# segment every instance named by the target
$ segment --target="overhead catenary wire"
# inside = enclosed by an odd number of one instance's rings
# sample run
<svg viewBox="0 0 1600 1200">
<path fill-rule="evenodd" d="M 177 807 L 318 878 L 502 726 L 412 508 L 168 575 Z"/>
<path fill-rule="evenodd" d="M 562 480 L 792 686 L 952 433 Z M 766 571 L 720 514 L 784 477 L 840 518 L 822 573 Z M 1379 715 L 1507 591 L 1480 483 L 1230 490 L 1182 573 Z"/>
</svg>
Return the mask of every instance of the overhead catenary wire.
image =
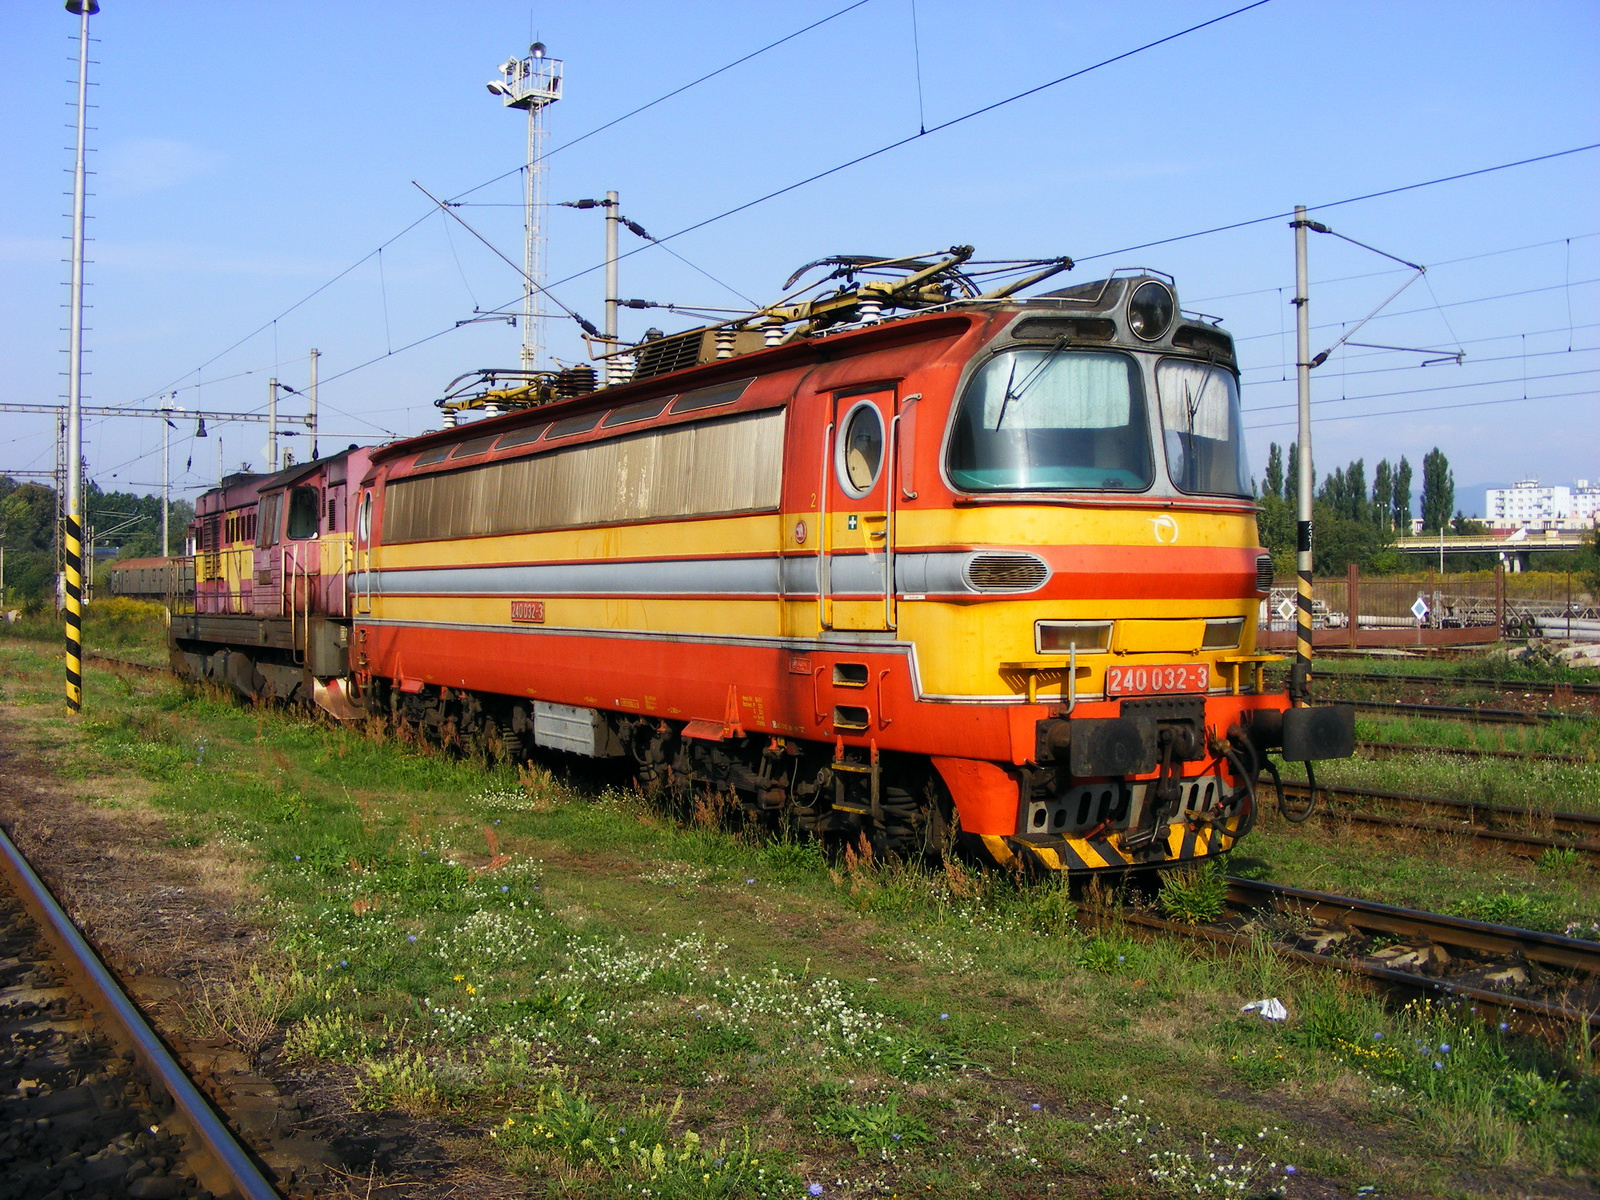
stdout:
<svg viewBox="0 0 1600 1200">
<path fill-rule="evenodd" d="M 1589 399 L 1600 397 L 1600 393 L 1591 390 L 1528 396 L 1515 396 L 1492 400 L 1474 401 L 1399 409 L 1390 409 L 1365 413 L 1339 414 L 1323 417 L 1319 416 L 1319 421 L 1334 422 L 1430 413 L 1547 400 L 1581 397 Z M 1296 421 L 1286 421 L 1267 424 L 1245 426 L 1246 431 L 1296 427 Z"/>
<path fill-rule="evenodd" d="M 1474 366 L 1511 361 L 1523 362 L 1527 359 L 1600 352 L 1600 346 L 1592 346 L 1531 352 L 1526 354 L 1501 355 L 1471 358 L 1470 363 Z M 1342 377 L 1359 377 L 1371 375 L 1420 370 L 1424 368 L 1417 363 L 1406 363 L 1400 365 L 1343 371 Z M 1285 382 L 1281 379 L 1249 380 L 1241 379 L 1241 387 L 1264 390 Z M 1473 344 L 1470 340 L 1465 344 Z"/>
<path fill-rule="evenodd" d="M 1396 186 L 1338 200 L 1307 206 L 1307 212 L 1320 211 L 1400 194 L 1411 191 L 1548 161 L 1572 155 L 1600 149 L 1600 143 L 1591 143 L 1567 149 L 1423 181 Z M 1141 243 L 1113 250 L 1075 256 L 1075 261 L 1081 263 L 1098 259 L 1118 256 L 1136 251 L 1244 228 L 1268 222 L 1293 218 L 1294 209 Z"/>
<path fill-rule="evenodd" d="M 1523 289 L 1444 303 L 1440 305 L 1384 313 L 1372 319 L 1386 319 L 1434 312 L 1436 308 L 1454 308 L 1560 290 L 1564 287 L 1600 284 L 1600 277 L 1566 283 Z M 1237 343 L 1259 340 L 1269 337 L 1277 337 L 1276 332 L 1241 336 L 1233 340 Z M 1314 329 L 1329 329 L 1342 327 L 1345 322 L 1329 322 L 1310 327 Z"/>
<path fill-rule="evenodd" d="M 1272 2 L 1272 0 L 1253 0 L 1253 2 L 1096 62 L 1080 69 L 971 110 L 933 126 L 900 138 L 760 196 L 693 223 L 656 240 L 663 243 L 689 234 L 929 136 L 939 133 L 991 112 L 1236 17 Z M 604 264 L 597 264 L 559 279 L 553 286 L 557 286 L 600 270 Z M 618 257 L 630 257 L 649 248 L 641 246 Z"/>
<path fill-rule="evenodd" d="M 694 223 L 656 240 L 654 244 L 661 244 L 712 224 L 755 206 L 914 141 L 958 124 L 1088 73 L 1246 12 L 1270 2 L 1270 0 L 1256 0 L 1256 2 L 1101 61 L 1064 76 L 970 111 L 934 127 L 894 141 L 886 145 L 766 194 Z M 1600 142 L 1586 145 L 1436 178 L 1388 188 L 1314 206 L 1318 209 L 1337 207 L 1377 198 L 1529 165 L 1600 148 Z M 1280 219 L 1291 216 L 1292 212 L 1282 212 L 1181 235 L 1150 241 L 1115 251 L 1107 251 L 1077 257 L 1076 261 L 1082 262 L 1190 239 Z M 432 335 L 368 361 L 368 365 L 430 340 L 449 330 L 443 330 L 438 334 Z M 599 270 L 603 264 L 597 264 L 558 280 L 552 286 L 557 286 Z M 384 245 L 390 244 L 427 217 L 423 216 Z M 622 257 L 630 257 L 649 247 L 640 247 L 625 253 Z M 479 189 L 475 188 L 457 194 L 452 201 Z M 234 345 L 237 346 L 255 334 L 251 334 Z M 348 274 L 359 262 L 340 274 Z"/>
<path fill-rule="evenodd" d="M 1587 238 L 1600 237 L 1600 231 L 1560 238 L 1436 261 L 1429 265 L 1431 269 L 1557 245 Z M 1223 300 L 1244 298 L 1282 292 L 1284 288 L 1279 285 L 1213 296 L 1194 298 L 1193 304 L 1208 304 Z M 1364 280 L 1398 273 L 1396 268 L 1312 280 L 1313 286 L 1320 287 L 1338 283 Z"/>
<path fill-rule="evenodd" d="M 943 130 L 1087 73 L 1242 13 L 1269 2 L 1269 0 L 1258 0 L 1257 4 L 1251 4 L 1110 58 L 1077 71 L 974 110 L 911 136 L 897 140 L 867 154 L 858 156 L 825 171 L 816 173 L 787 186 L 699 221 L 656 240 L 657 245 L 702 228 L 774 198 L 892 150 L 917 139 Z M 1467 171 L 1383 189 L 1316 205 L 1317 209 L 1332 208 L 1488 174 L 1547 161 L 1600 148 L 1600 142 Z M 1284 218 L 1292 214 L 1284 212 L 1151 241 L 1114 251 L 1107 251 L 1078 257 L 1077 261 L 1081 262 L 1172 243 Z M 330 381 L 353 373 L 382 360 L 433 340 L 452 330 L 444 329 L 387 351 L 334 376 L 328 377 Z M 284 312 L 284 316 L 320 292 L 371 256 L 370 254 Z M 556 283 L 564 283 L 599 269 L 598 265 L 568 276 Z M 390 244 L 423 220 L 425 215 L 384 244 Z M 628 252 L 628 257 L 649 247 L 642 247 Z M 235 343 L 230 350 L 248 340 L 251 335 Z M 217 355 L 202 365 L 201 369 L 222 355 Z M 475 189 L 458 194 L 466 195 Z"/>
<path fill-rule="evenodd" d="M 561 143 L 544 153 L 543 158 L 547 159 L 621 123 L 757 57 L 867 4 L 871 0 L 858 1 L 699 77 L 565 142 Z M 451 197 L 452 202 L 527 170 L 526 165 L 520 165 Z"/>
<path fill-rule="evenodd" d="M 1600 368 L 1587 368 L 1578 370 L 1519 377 L 1515 379 L 1497 379 L 1455 383 L 1419 388 L 1407 388 L 1389 392 L 1345 395 L 1334 398 L 1320 398 L 1317 402 L 1320 410 L 1330 405 L 1436 392 L 1528 382 L 1595 374 Z M 1249 411 L 1257 413 L 1296 408 L 1296 403 L 1253 406 Z"/>
<path fill-rule="evenodd" d="M 1375 197 L 1456 181 L 1496 171 L 1512 169 L 1583 151 L 1600 148 L 1600 142 L 1591 146 L 1579 147 L 1572 150 L 1515 161 L 1473 171 L 1464 172 L 1373 193 L 1371 195 Z M 396 354 L 399 354 L 456 330 L 458 326 L 453 325 L 448 328 L 442 329 L 380 355 L 375 356 L 344 371 L 328 377 L 321 381 L 325 384 L 362 370 Z M 1553 285 L 1549 287 L 1504 293 L 1462 301 L 1450 302 L 1454 306 L 1511 298 L 1518 296 L 1595 282 L 1595 279 L 1571 284 Z M 519 302 L 520 298 L 506 302 L 493 308 L 482 310 L 485 314 L 500 312 Z M 1261 218 L 1224 227 L 1230 229 L 1274 219 L 1285 214 L 1279 214 L 1269 217 Z M 1411 315 L 1420 312 L 1429 312 L 1434 311 L 1432 307 L 1424 309 L 1405 310 L 1390 314 L 1383 314 L 1384 317 Z M 1249 335 L 1235 339 L 1236 342 L 1252 341 L 1264 337 L 1278 336 L 1268 332 L 1267 334 Z M 567 282 L 599 267 L 579 272 L 556 281 L 556 285 Z M 1341 323 L 1332 322 L 1312 327 L 1322 329 L 1339 327 Z M 628 252 L 621 257 L 630 256 L 650 247 L 646 246 Z M 1178 241 L 1202 234 L 1190 234 L 1167 240 Z M 1337 202 L 1339 204 L 1355 203 L 1360 197 Z M 653 244 L 658 244 L 667 240 L 674 235 L 656 240 Z M 713 218 L 694 227 L 699 227 L 709 223 Z M 747 204 L 728 212 L 742 210 Z M 1461 344 L 1474 344 L 1474 340 L 1469 340 Z M 1573 328 L 1585 328 L 1589 326 L 1576 326 Z M 1495 339 L 1476 339 L 1476 341 L 1491 340 Z M 1331 203 L 1320 207 L 1332 207 Z M 1083 262 L 1083 258 L 1074 261 Z"/>
<path fill-rule="evenodd" d="M 431 207 L 406 226 L 297 301 L 196 367 L 129 403 L 138 404 L 172 390 L 191 374 L 197 373 L 273 326 L 275 322 L 289 315 L 370 260 L 381 251 L 397 242 L 432 216 L 436 209 Z M 546 158 L 633 117 L 796 38 L 867 4 L 870 0 L 857 1 L 670 91 L 546 152 Z M 456 200 L 526 170 L 525 164 L 454 195 L 451 199 Z"/>
<path fill-rule="evenodd" d="M 1508 333 L 1461 340 L 1460 345 L 1465 346 L 1556 334 L 1568 334 L 1568 327 Z M 1359 375 L 1423 369 L 1420 363 L 1410 362 L 1398 365 L 1346 372 L 1351 375 Z M 1258 364 L 1240 369 L 1241 375 L 1256 371 L 1279 370 L 1294 363 L 1287 361 L 1276 363 Z M 1574 347 L 1570 348 L 1535 352 L 1528 357 L 1537 357 L 1582 352 L 1600 347 Z M 1363 354 L 1347 354 L 1342 357 L 1355 360 L 1387 357 L 1390 352 L 1382 349 Z M 1470 361 L 1475 365 L 1523 357 L 1519 355 L 1475 357 Z M 1600 322 L 1575 325 L 1574 330 L 1600 329 Z M 1265 384 L 1283 381 L 1261 381 Z"/>
</svg>

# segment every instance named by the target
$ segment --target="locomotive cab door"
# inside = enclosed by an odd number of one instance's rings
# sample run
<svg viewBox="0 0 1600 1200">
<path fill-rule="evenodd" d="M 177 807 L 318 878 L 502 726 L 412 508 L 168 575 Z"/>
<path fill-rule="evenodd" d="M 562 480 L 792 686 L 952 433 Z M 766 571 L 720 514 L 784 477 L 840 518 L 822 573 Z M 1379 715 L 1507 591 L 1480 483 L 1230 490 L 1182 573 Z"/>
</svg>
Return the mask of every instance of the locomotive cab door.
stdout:
<svg viewBox="0 0 1600 1200">
<path fill-rule="evenodd" d="M 824 467 L 825 510 L 821 515 L 820 623 L 823 629 L 888 631 L 894 628 L 892 557 L 894 490 L 891 470 L 896 399 L 893 389 L 835 394 Z"/>
<path fill-rule="evenodd" d="M 353 535 L 354 560 L 348 585 L 354 593 L 354 608 L 357 613 L 369 615 L 372 611 L 372 601 L 371 552 L 373 492 L 365 489 L 361 494 L 356 513 L 356 520 Z"/>
</svg>

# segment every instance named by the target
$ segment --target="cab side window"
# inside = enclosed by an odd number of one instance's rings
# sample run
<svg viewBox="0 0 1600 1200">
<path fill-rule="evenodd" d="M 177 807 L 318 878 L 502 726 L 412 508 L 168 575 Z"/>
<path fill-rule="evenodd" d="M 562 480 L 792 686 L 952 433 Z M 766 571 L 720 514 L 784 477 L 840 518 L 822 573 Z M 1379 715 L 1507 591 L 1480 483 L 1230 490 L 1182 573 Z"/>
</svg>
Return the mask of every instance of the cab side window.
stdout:
<svg viewBox="0 0 1600 1200">
<path fill-rule="evenodd" d="M 302 540 L 317 537 L 320 513 L 320 497 L 316 487 L 305 486 L 293 489 L 290 496 L 287 524 L 287 537 L 292 540 Z"/>
</svg>

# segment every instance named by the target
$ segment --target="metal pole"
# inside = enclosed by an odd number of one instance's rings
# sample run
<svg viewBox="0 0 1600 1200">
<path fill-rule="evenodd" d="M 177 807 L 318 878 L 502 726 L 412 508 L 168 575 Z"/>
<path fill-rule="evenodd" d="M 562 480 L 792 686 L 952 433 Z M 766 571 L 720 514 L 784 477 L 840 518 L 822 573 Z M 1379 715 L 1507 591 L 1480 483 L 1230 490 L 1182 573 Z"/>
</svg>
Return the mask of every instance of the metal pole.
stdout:
<svg viewBox="0 0 1600 1200">
<path fill-rule="evenodd" d="M 1292 670 L 1290 691 L 1295 703 L 1305 703 L 1309 687 L 1312 653 L 1312 505 L 1313 470 L 1311 448 L 1310 377 L 1311 365 L 1306 228 L 1306 208 L 1296 205 L 1294 218 L 1296 288 L 1293 302 L 1297 311 L 1298 462 L 1296 546 L 1298 605 L 1296 660 Z"/>
<path fill-rule="evenodd" d="M 54 460 L 55 509 L 54 536 L 54 574 L 58 610 L 63 592 L 61 585 L 64 572 L 64 529 L 66 506 L 66 437 L 67 413 L 63 411 L 58 414 Z"/>
<path fill-rule="evenodd" d="M 224 460 L 223 439 L 219 428 L 217 432 L 218 480 L 218 486 L 220 487 L 225 476 L 224 467 Z"/>
<path fill-rule="evenodd" d="M 73 212 L 69 360 L 69 389 L 65 596 L 65 678 L 68 715 L 82 712 L 82 679 L 81 675 L 83 586 L 82 507 L 82 377 L 87 78 L 90 15 L 98 9 L 97 0 L 68 0 L 67 9 L 79 17 L 79 58 Z"/>
<path fill-rule="evenodd" d="M 308 394 L 308 405 L 309 409 L 307 421 L 310 434 L 310 457 L 314 462 L 318 457 L 318 420 L 317 399 L 318 377 L 318 361 L 320 353 L 315 347 L 310 350 L 310 372 Z"/>
<path fill-rule="evenodd" d="M 171 424 L 170 419 L 164 419 L 162 425 L 163 447 L 162 517 L 162 557 L 169 557 L 169 508 L 170 486 L 170 440 Z"/>
<path fill-rule="evenodd" d="M 521 354 L 521 369 L 525 372 L 532 372 L 536 366 L 539 333 L 536 322 L 534 281 L 537 268 L 535 246 L 538 232 L 537 228 L 539 193 L 537 174 L 538 105 L 534 105 L 528 109 L 527 158 L 525 184 L 525 217 L 523 331 Z"/>
<path fill-rule="evenodd" d="M 268 412 L 269 434 L 268 472 L 276 472 L 279 468 L 279 456 L 277 422 L 277 402 L 279 381 L 274 377 L 269 379 L 269 408 Z"/>
<path fill-rule="evenodd" d="M 605 275 L 606 295 L 604 329 L 608 353 L 618 350 L 618 319 L 620 304 L 618 277 L 618 247 L 620 219 L 619 192 L 612 190 L 606 193 L 606 237 L 605 241 L 606 269 Z M 606 361 L 607 385 L 616 381 L 613 377 L 617 367 L 615 359 L 608 357 Z"/>
</svg>

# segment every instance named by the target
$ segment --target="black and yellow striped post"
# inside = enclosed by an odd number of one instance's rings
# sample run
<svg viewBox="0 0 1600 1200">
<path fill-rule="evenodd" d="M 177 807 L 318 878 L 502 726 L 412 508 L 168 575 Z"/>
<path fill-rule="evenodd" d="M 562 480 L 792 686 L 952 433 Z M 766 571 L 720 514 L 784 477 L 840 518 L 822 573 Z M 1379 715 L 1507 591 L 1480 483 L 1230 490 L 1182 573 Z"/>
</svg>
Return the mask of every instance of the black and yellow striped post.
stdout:
<svg viewBox="0 0 1600 1200">
<path fill-rule="evenodd" d="M 75 511 L 68 511 L 65 525 L 65 584 L 64 591 L 66 682 L 67 709 L 69 714 L 80 713 L 82 705 L 82 565 L 83 559 L 80 515 Z"/>
<path fill-rule="evenodd" d="M 1310 520 L 1299 520 L 1297 524 L 1297 630 L 1295 663 L 1291 670 L 1290 695 L 1295 704 L 1304 704 L 1309 696 L 1310 675 L 1312 654 L 1313 608 L 1312 581 L 1312 524 Z"/>
<path fill-rule="evenodd" d="M 82 414 L 82 382 L 86 125 L 89 18 L 100 10 L 98 0 L 66 0 L 66 10 L 79 20 L 77 127 L 72 241 L 70 319 L 68 445 L 64 583 L 66 696 L 68 715 L 80 713 L 82 706 L 83 513 Z"/>
<path fill-rule="evenodd" d="M 1297 706 L 1309 700 L 1313 623 L 1312 571 L 1312 508 L 1314 475 L 1311 448 L 1310 409 L 1310 372 L 1313 366 L 1310 349 L 1308 279 L 1306 232 L 1308 228 L 1323 228 L 1306 219 L 1305 207 L 1297 205 L 1291 226 L 1294 230 L 1296 257 L 1296 289 L 1293 302 L 1297 311 L 1298 461 L 1296 547 L 1297 583 L 1297 636 L 1295 661 L 1291 671 L 1289 691 L 1291 700 Z"/>
</svg>

